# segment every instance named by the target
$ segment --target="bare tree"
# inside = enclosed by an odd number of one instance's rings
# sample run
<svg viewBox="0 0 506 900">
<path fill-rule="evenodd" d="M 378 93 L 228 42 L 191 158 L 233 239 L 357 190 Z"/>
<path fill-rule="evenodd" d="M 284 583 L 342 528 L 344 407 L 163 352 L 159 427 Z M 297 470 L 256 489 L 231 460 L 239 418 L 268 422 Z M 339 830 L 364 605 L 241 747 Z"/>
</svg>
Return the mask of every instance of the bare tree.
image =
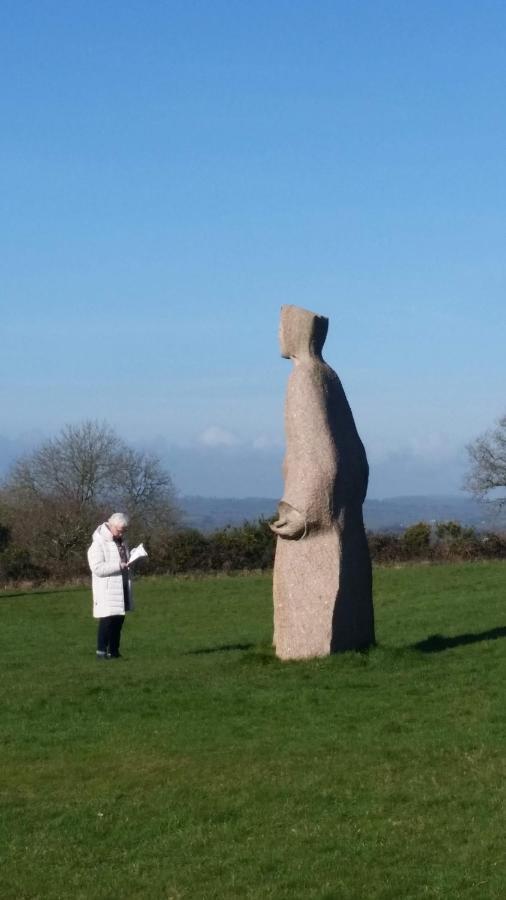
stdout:
<svg viewBox="0 0 506 900">
<path fill-rule="evenodd" d="M 133 518 L 140 517 L 142 521 L 147 522 L 152 520 L 153 516 L 161 516 L 165 521 L 168 515 L 172 522 L 174 517 L 174 488 L 171 477 L 162 467 L 158 458 L 154 455 L 128 448 L 118 454 L 117 467 L 115 474 L 115 481 L 122 505 L 129 510 L 130 514 Z"/>
<path fill-rule="evenodd" d="M 44 443 L 29 455 L 17 461 L 12 468 L 1 489 L 3 517 L 10 528 L 16 545 L 29 549 L 35 561 L 43 563 L 56 571 L 82 568 L 84 564 L 84 550 L 96 525 L 115 510 L 124 510 L 132 516 L 132 538 L 148 539 L 151 535 L 159 537 L 161 531 L 166 535 L 179 521 L 175 490 L 171 479 L 156 456 L 135 450 L 126 445 L 108 425 L 86 420 L 83 424 L 65 426 L 57 437 Z"/>
<path fill-rule="evenodd" d="M 471 465 L 469 473 L 466 477 L 465 484 L 466 489 L 479 499 L 487 500 L 501 506 L 506 504 L 506 414 L 498 420 L 497 426 L 481 435 L 467 447 Z"/>
<path fill-rule="evenodd" d="M 122 442 L 108 425 L 86 420 L 82 425 L 68 425 L 63 428 L 59 436 L 44 443 L 29 455 L 17 461 L 12 468 L 7 483 L 8 487 L 31 500 L 46 500 L 50 498 L 57 498 L 80 508 L 100 503 L 110 495 L 119 456 L 123 450 Z"/>
</svg>

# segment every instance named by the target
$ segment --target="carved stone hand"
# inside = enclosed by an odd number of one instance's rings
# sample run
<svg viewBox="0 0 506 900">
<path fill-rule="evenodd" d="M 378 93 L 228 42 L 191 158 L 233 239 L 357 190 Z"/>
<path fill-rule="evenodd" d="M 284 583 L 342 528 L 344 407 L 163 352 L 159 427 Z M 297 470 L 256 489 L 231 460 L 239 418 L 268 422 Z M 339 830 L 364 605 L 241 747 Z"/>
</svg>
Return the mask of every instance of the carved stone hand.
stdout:
<svg viewBox="0 0 506 900">
<path fill-rule="evenodd" d="M 303 515 L 296 509 L 284 501 L 280 501 L 278 508 L 278 519 L 270 525 L 271 530 L 280 537 L 289 540 L 296 540 L 304 536 L 306 529 L 306 524 Z"/>
</svg>

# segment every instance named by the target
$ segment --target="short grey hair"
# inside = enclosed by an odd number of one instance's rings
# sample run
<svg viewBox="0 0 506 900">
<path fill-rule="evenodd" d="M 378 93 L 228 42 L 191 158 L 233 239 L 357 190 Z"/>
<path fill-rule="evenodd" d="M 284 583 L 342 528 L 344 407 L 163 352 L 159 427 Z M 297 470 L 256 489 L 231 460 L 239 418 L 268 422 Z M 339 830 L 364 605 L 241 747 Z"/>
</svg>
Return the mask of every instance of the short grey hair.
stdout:
<svg viewBox="0 0 506 900">
<path fill-rule="evenodd" d="M 113 525 L 124 528 L 127 528 L 129 523 L 129 518 L 125 513 L 117 512 L 112 514 L 108 520 L 108 525 Z"/>
</svg>

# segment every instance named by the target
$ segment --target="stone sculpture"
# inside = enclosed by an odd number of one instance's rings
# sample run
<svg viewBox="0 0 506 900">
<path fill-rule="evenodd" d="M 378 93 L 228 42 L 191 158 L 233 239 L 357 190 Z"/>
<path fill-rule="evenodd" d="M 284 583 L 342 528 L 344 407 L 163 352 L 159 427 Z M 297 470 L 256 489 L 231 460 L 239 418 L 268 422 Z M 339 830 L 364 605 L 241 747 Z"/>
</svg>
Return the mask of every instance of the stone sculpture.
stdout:
<svg viewBox="0 0 506 900">
<path fill-rule="evenodd" d="M 329 319 L 298 307 L 287 305 L 281 308 L 280 337 L 281 355 L 295 363 L 288 382 L 285 411 L 286 452 L 283 468 L 285 491 L 278 508 L 278 518 L 270 527 L 278 535 L 274 571 L 274 642 L 277 656 L 285 660 L 322 656 L 339 651 L 365 649 L 374 643 L 374 623 L 370 556 L 363 521 L 362 507 L 368 484 L 368 465 L 365 450 L 358 434 L 350 407 L 338 376 L 321 357 Z"/>
</svg>

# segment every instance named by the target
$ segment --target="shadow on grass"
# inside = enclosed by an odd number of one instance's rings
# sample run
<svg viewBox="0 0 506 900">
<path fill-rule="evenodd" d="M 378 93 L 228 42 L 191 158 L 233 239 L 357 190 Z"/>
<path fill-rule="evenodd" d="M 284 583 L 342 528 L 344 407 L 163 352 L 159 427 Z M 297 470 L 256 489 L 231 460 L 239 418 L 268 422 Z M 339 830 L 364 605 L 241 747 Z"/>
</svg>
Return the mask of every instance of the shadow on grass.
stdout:
<svg viewBox="0 0 506 900">
<path fill-rule="evenodd" d="M 228 644 L 211 647 L 200 648 L 186 652 L 184 655 L 198 655 L 234 651 L 244 651 L 252 649 L 255 645 L 252 643 L 239 643 L 235 644 Z"/>
<path fill-rule="evenodd" d="M 451 637 L 436 634 L 430 636 L 426 639 L 410 646 L 411 648 L 426 653 L 436 653 L 459 646 L 506 637 L 506 627 L 498 627 L 479 633 L 467 633 Z"/>
<path fill-rule="evenodd" d="M 47 589 L 40 589 L 42 590 L 35 589 L 27 591 L 0 592 L 0 599 L 7 598 L 21 598 L 54 594 L 61 592 L 67 592 L 76 588 L 66 588 Z"/>
<path fill-rule="evenodd" d="M 4 598 L 21 598 L 75 592 L 89 589 L 88 584 L 84 582 L 81 584 L 54 585 L 53 587 L 35 587 L 26 590 L 21 588 L 18 590 L 10 588 L 4 591 L 0 590 L 0 600 Z"/>
</svg>

